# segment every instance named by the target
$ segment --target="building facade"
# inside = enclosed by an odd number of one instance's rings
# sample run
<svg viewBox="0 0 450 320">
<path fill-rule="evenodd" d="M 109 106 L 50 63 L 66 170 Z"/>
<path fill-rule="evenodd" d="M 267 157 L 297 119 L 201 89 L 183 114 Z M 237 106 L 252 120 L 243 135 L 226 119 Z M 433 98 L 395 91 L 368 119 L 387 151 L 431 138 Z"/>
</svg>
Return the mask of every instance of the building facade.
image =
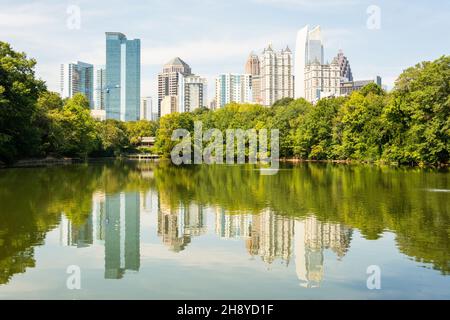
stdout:
<svg viewBox="0 0 450 320">
<path fill-rule="evenodd" d="M 288 47 L 280 52 L 276 52 L 270 44 L 263 52 L 260 58 L 261 78 L 261 83 L 260 88 L 262 105 L 271 106 L 277 100 L 288 97 L 293 98 L 294 96 L 294 87 L 293 64 L 292 53 Z"/>
<path fill-rule="evenodd" d="M 167 95 L 169 96 L 165 96 L 161 102 L 160 117 L 162 117 L 168 114 L 175 113 L 173 112 L 178 112 L 178 96 L 176 95 Z"/>
<path fill-rule="evenodd" d="M 252 93 L 252 76 L 249 74 L 220 74 L 216 79 L 216 107 L 222 107 L 232 102 L 243 103 L 249 103 L 253 102 Z"/>
<path fill-rule="evenodd" d="M 60 93 L 62 98 L 71 98 L 78 93 L 82 93 L 89 101 L 91 109 L 95 108 L 94 107 L 94 68 L 92 64 L 90 64 L 79 61 L 76 63 L 61 64 L 60 75 Z"/>
<path fill-rule="evenodd" d="M 305 99 L 313 103 L 317 102 L 321 98 L 340 95 L 341 80 L 339 66 L 337 59 L 333 59 L 332 64 L 321 64 L 316 60 L 312 63 L 306 65 L 305 72 Z"/>
<path fill-rule="evenodd" d="M 140 107 L 140 67 L 141 63 L 140 50 L 140 39 L 128 40 L 124 34 L 115 32 L 106 32 L 106 86 L 104 87 L 106 116 L 107 119 L 114 119 L 122 121 L 135 121 L 139 119 Z"/>
<path fill-rule="evenodd" d="M 97 66 L 99 67 L 95 67 L 94 74 L 94 81 L 95 85 L 94 94 L 94 109 L 99 110 L 105 110 L 105 94 L 104 89 L 106 86 L 106 70 L 104 66 Z"/>
</svg>

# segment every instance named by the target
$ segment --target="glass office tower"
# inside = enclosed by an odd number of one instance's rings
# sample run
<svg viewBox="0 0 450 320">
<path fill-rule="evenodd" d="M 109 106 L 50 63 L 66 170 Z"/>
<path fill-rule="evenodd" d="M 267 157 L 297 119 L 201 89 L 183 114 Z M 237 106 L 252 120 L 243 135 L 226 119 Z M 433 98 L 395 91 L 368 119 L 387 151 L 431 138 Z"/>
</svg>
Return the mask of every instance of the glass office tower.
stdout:
<svg viewBox="0 0 450 320">
<path fill-rule="evenodd" d="M 94 91 L 93 78 L 94 68 L 92 64 L 81 62 L 79 61 L 76 63 L 61 64 L 60 75 L 60 93 L 62 98 L 71 98 L 78 93 L 82 93 L 89 101 L 91 109 L 94 107 Z"/>
<path fill-rule="evenodd" d="M 140 39 L 128 40 L 124 34 L 115 32 L 106 32 L 106 85 L 104 89 L 106 104 L 106 118 L 124 121 L 134 121 L 139 120 L 140 106 Z"/>
</svg>

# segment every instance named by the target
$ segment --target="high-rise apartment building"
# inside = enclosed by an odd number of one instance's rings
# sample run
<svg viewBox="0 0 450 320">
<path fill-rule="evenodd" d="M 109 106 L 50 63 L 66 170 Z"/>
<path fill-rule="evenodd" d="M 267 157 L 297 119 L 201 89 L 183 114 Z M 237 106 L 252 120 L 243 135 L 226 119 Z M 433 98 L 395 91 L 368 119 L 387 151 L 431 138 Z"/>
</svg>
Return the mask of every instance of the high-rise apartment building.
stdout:
<svg viewBox="0 0 450 320">
<path fill-rule="evenodd" d="M 166 96 L 178 96 L 179 84 L 179 79 L 184 76 L 187 76 L 192 74 L 190 66 L 177 56 L 163 66 L 163 71 L 158 74 L 158 112 L 161 117 L 162 115 L 161 105 L 163 100 Z"/>
<path fill-rule="evenodd" d="M 261 78 L 261 96 L 262 104 L 268 106 L 272 105 L 276 101 L 283 98 L 289 97 L 294 98 L 294 83 L 293 68 L 292 53 L 288 46 L 279 52 L 275 52 L 270 44 L 263 52 L 260 58 Z"/>
<path fill-rule="evenodd" d="M 142 97 L 141 99 L 140 114 L 140 120 L 156 121 L 158 118 L 158 112 L 157 108 L 153 105 L 152 97 Z"/>
<path fill-rule="evenodd" d="M 207 80 L 199 76 L 193 75 L 188 75 L 184 76 L 182 74 L 179 78 L 178 101 L 178 112 L 189 112 L 202 107 L 206 107 L 207 103 Z"/>
<path fill-rule="evenodd" d="M 216 79 L 216 107 L 222 107 L 227 104 L 232 102 L 243 103 L 249 103 L 253 102 L 252 93 L 252 76 L 249 74 L 220 74 Z"/>
<path fill-rule="evenodd" d="M 349 61 L 345 55 L 343 53 L 341 49 L 336 57 L 338 62 L 340 70 L 340 76 L 342 81 L 353 81 L 353 77 Z"/>
<path fill-rule="evenodd" d="M 81 93 L 86 96 L 90 103 L 91 109 L 94 107 L 94 68 L 92 64 L 90 64 L 79 61 L 76 63 L 61 64 L 60 75 L 60 93 L 62 98 L 69 98 L 73 97 L 76 93 Z"/>
<path fill-rule="evenodd" d="M 296 42 L 295 59 L 295 98 L 306 98 L 305 85 L 305 70 L 307 65 L 313 63 L 317 62 L 322 66 L 324 63 L 324 52 L 322 40 L 321 30 L 320 26 L 317 26 L 311 30 L 307 24 L 305 27 L 298 31 Z"/>
<path fill-rule="evenodd" d="M 257 55 L 252 52 L 249 56 L 245 66 L 245 74 L 250 74 L 252 77 L 252 85 L 251 83 L 252 90 L 253 102 L 256 103 L 260 104 L 262 103 L 261 94 L 261 72 L 260 61 L 258 55 Z"/>
<path fill-rule="evenodd" d="M 313 103 L 324 97 L 340 95 L 340 87 L 341 81 L 339 65 L 336 57 L 331 64 L 321 64 L 316 60 L 305 67 L 305 99 Z"/>
<path fill-rule="evenodd" d="M 116 32 L 106 32 L 106 86 L 104 87 L 105 99 L 106 118 L 124 121 L 135 121 L 139 119 L 140 107 L 140 67 L 141 63 L 140 50 L 140 39 L 128 40 L 124 34 Z"/>
</svg>

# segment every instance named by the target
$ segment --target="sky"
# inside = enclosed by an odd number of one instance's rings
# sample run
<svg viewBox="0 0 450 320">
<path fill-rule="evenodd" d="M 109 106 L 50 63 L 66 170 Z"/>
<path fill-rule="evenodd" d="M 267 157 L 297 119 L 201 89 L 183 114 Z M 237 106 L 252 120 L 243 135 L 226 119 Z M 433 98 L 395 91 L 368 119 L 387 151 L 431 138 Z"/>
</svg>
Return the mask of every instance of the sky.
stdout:
<svg viewBox="0 0 450 320">
<path fill-rule="evenodd" d="M 445 54 L 450 54 L 450 1 L 446 0 L 379 0 L 190 0 L 156 0 L 140 1 L 98 0 L 94 1 L 80 0 L 0 0 L 0 41 L 10 42 L 14 50 L 26 52 L 28 56 L 37 59 L 36 74 L 46 82 L 50 90 L 59 92 L 59 72 L 61 63 L 81 61 L 98 65 L 105 65 L 105 32 L 122 32 L 130 39 L 141 38 L 141 96 L 152 96 L 154 101 L 157 94 L 157 76 L 163 65 L 177 55 L 191 66 L 193 73 L 208 78 L 208 99 L 214 98 L 214 78 L 221 73 L 243 73 L 246 60 L 251 50 L 259 54 L 270 42 L 276 50 L 288 46 L 294 51 L 297 31 L 307 24 L 311 26 L 321 25 L 324 40 L 325 60 L 331 61 L 340 48 L 349 59 L 355 79 L 371 79 L 380 74 L 384 83 L 391 89 L 399 73 L 421 61 L 433 60 Z M 76 21 L 76 13 L 79 8 L 80 19 Z"/>
</svg>

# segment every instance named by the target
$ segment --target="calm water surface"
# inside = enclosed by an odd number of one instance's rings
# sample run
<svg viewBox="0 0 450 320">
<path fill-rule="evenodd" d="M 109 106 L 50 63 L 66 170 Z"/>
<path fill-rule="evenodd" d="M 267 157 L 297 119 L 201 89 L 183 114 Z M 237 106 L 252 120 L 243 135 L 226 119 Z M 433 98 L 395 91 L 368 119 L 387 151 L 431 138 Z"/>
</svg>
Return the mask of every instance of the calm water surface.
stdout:
<svg viewBox="0 0 450 320">
<path fill-rule="evenodd" d="M 112 162 L 49 168 L 0 170 L 0 299 L 120 299 L 212 299 L 216 298 L 231 299 L 378 299 L 407 298 L 450 299 L 450 173 L 445 171 L 322 164 L 284 165 L 276 176 L 263 176 L 255 166 L 202 166 L 178 168 L 165 163 L 134 163 Z M 367 289 L 367 268 L 372 265 L 380 266 L 381 274 L 381 290 Z M 79 266 L 81 273 L 81 290 L 67 290 L 68 266 Z"/>
</svg>

